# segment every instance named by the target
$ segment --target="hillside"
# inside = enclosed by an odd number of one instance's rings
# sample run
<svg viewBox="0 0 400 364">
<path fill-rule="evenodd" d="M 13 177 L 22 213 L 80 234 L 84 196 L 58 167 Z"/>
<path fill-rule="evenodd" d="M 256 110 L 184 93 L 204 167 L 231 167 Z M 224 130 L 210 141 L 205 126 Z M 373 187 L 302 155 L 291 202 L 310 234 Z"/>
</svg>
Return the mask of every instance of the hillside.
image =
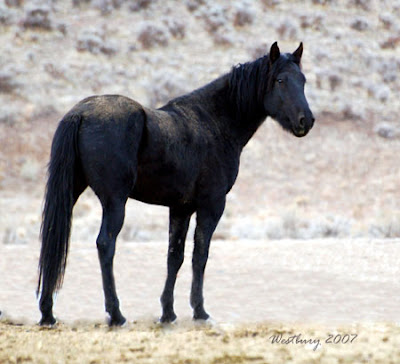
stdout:
<svg viewBox="0 0 400 364">
<path fill-rule="evenodd" d="M 143 0 L 133 2 L 121 0 L 63 0 L 43 2 L 6 0 L 0 4 L 0 146 L 0 241 L 7 243 L 26 243 L 37 239 L 49 146 L 58 120 L 79 100 L 93 94 L 116 93 L 126 95 L 148 106 L 159 106 L 171 98 L 200 86 L 228 71 L 233 65 L 254 59 L 266 52 L 273 41 L 278 40 L 281 51 L 293 51 L 300 41 L 304 42 L 303 70 L 307 78 L 306 94 L 317 121 L 309 136 L 300 140 L 284 132 L 270 119 L 262 126 L 243 154 L 241 170 L 238 181 L 229 197 L 225 215 L 216 234 L 220 238 L 243 238 L 262 239 L 372 236 L 377 237 L 397 236 L 400 232 L 398 155 L 400 151 L 398 114 L 400 110 L 399 93 L 400 1 L 334 0 L 281 1 L 275 0 L 229 2 L 200 0 L 173 1 Z M 167 213 L 165 209 L 130 202 L 121 240 L 167 239 Z M 74 236 L 79 240 L 95 239 L 100 217 L 100 210 L 96 199 L 88 193 L 77 206 Z"/>
</svg>

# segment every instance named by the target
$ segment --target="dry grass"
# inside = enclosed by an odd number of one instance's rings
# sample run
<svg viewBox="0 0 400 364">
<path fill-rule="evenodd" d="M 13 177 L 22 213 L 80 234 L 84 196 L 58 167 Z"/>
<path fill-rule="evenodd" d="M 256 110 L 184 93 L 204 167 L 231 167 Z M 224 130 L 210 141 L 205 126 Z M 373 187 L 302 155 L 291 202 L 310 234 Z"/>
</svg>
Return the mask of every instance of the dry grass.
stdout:
<svg viewBox="0 0 400 364">
<path fill-rule="evenodd" d="M 50 362 L 69 363 L 120 363 L 124 362 L 145 363 L 242 363 L 383 363 L 398 363 L 400 359 L 400 327 L 389 324 L 358 325 L 343 327 L 324 327 L 309 325 L 297 325 L 265 324 L 229 327 L 223 325 L 209 326 L 197 326 L 191 323 L 186 323 L 164 327 L 146 322 L 132 324 L 127 328 L 111 330 L 102 325 L 86 323 L 73 326 L 60 325 L 53 329 L 42 328 L 35 326 L 18 325 L 4 321 L 0 326 L 0 363 L 46 363 Z M 273 336 L 286 340 L 293 341 L 288 343 L 273 343 Z M 341 342 L 336 344 L 332 341 Z"/>
</svg>

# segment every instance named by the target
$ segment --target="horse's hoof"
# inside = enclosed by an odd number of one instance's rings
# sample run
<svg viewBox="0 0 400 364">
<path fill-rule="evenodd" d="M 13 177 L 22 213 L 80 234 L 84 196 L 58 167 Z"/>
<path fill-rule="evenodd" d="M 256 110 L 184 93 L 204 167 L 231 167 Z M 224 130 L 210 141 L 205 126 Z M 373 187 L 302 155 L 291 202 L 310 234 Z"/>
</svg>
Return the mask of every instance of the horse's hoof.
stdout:
<svg viewBox="0 0 400 364">
<path fill-rule="evenodd" d="M 175 313 L 171 312 L 173 313 L 165 314 L 163 314 L 159 321 L 162 324 L 167 324 L 176 322 L 177 317 Z"/>
<path fill-rule="evenodd" d="M 57 320 L 52 316 L 48 317 L 42 317 L 42 318 L 39 322 L 39 326 L 44 327 L 46 327 L 51 328 L 56 326 L 57 322 Z"/>
<path fill-rule="evenodd" d="M 195 311 L 193 316 L 193 320 L 197 321 L 199 320 L 203 321 L 207 321 L 210 317 L 210 315 L 203 309 L 202 309 L 197 312 Z"/>
<path fill-rule="evenodd" d="M 109 318 L 108 322 L 108 326 L 111 327 L 123 327 L 127 325 L 127 321 L 121 314 L 119 317 L 115 318 Z"/>
</svg>

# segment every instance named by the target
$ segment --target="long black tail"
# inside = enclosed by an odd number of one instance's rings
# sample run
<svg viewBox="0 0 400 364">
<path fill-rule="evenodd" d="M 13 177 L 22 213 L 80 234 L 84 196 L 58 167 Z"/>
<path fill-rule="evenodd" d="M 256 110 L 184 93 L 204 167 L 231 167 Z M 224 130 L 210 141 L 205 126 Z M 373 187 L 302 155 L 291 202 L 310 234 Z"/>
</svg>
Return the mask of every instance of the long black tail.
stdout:
<svg viewBox="0 0 400 364">
<path fill-rule="evenodd" d="M 74 181 L 77 176 L 78 150 L 78 134 L 81 121 L 81 117 L 76 114 L 67 114 L 61 121 L 55 133 L 52 144 L 50 161 L 48 167 L 48 179 L 46 188 L 44 209 L 42 218 L 41 235 L 42 243 L 39 264 L 39 277 L 37 289 L 37 294 L 50 295 L 61 287 L 63 280 L 68 252 L 72 213 L 74 202 Z"/>
</svg>

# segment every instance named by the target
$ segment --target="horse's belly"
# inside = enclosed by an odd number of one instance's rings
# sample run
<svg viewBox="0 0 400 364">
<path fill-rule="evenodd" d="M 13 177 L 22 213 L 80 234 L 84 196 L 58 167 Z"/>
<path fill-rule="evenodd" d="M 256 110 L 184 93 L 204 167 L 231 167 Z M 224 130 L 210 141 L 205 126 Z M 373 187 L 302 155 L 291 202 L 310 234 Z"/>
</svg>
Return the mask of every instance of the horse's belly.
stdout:
<svg viewBox="0 0 400 364">
<path fill-rule="evenodd" d="M 131 194 L 130 197 L 146 203 L 169 206 L 180 204 L 185 204 L 193 202 L 194 192 L 194 188 L 195 182 L 193 177 L 188 174 L 170 170 L 143 171 L 145 170 L 139 168 L 136 182 Z"/>
</svg>

